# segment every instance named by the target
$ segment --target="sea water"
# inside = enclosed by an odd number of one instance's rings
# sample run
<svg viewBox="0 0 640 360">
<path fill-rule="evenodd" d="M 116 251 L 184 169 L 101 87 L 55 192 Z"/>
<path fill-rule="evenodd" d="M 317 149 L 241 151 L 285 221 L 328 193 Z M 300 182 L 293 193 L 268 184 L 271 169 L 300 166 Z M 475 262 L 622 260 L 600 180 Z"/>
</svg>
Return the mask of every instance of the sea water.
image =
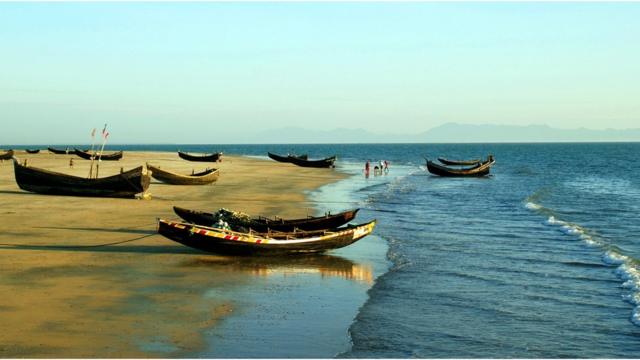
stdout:
<svg viewBox="0 0 640 360">
<path fill-rule="evenodd" d="M 311 312 L 310 318 L 299 317 L 296 322 L 271 318 L 255 331 L 243 335 L 287 334 L 277 330 L 300 326 L 300 338 L 329 341 L 306 353 L 293 341 L 277 343 L 268 352 L 269 342 L 262 342 L 263 351 L 239 351 L 243 343 L 219 337 L 211 341 L 230 346 L 209 354 L 219 356 L 330 357 L 377 358 L 381 357 L 534 358 L 581 357 L 640 358 L 640 168 L 636 160 L 640 150 L 639 143 L 582 143 L 578 144 L 451 144 L 265 145 L 180 145 L 181 151 L 223 151 L 228 154 L 265 157 L 266 152 L 309 154 L 312 159 L 338 154 L 337 168 L 351 176 L 309 195 L 318 213 L 356 207 L 362 208 L 357 220 L 378 219 L 375 236 L 337 253 L 337 257 L 356 264 L 363 263 L 374 267 L 370 285 L 357 282 L 321 283 L 313 289 L 315 294 L 329 293 L 337 303 L 310 311 L 304 304 L 293 304 L 296 313 Z M 424 157 L 477 158 L 493 154 L 497 160 L 488 178 L 444 178 L 431 175 L 424 168 Z M 366 160 L 374 162 L 384 159 L 391 163 L 388 175 L 365 177 L 362 171 Z M 127 146 L 131 150 L 176 151 L 177 145 Z M 293 288 L 305 294 L 305 279 L 292 278 Z M 347 299 L 328 290 L 338 287 L 344 293 L 365 294 Z M 335 318 L 336 327 L 322 327 L 317 319 Z M 302 294 L 283 299 L 294 303 Z M 265 292 L 262 296 L 277 296 L 277 291 Z M 228 324 L 239 324 L 231 317 Z"/>
</svg>

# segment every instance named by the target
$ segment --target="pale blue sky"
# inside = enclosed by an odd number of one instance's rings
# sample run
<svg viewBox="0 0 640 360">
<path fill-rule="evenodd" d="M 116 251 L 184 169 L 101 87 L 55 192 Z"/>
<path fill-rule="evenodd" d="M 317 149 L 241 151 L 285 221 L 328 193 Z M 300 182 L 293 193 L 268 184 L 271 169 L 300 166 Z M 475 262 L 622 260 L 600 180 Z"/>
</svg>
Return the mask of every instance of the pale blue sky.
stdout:
<svg viewBox="0 0 640 360">
<path fill-rule="evenodd" d="M 448 122 L 520 125 L 543 124 L 561 128 L 640 128 L 640 3 L 195 3 L 74 3 L 0 3 L 0 115 L 3 122 L 0 143 L 45 143 L 86 142 L 90 129 L 109 122 L 113 142 L 214 142 L 243 133 L 295 125 L 309 129 L 364 128 L 374 132 L 417 133 Z"/>
</svg>

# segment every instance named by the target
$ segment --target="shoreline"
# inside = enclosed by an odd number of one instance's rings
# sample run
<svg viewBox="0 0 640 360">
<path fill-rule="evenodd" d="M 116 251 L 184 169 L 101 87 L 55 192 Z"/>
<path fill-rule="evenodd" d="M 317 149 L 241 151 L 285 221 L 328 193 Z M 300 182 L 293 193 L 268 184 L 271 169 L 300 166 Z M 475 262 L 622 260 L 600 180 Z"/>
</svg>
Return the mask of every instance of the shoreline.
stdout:
<svg viewBox="0 0 640 360">
<path fill-rule="evenodd" d="M 165 185 L 153 180 L 149 190 L 152 200 L 142 200 L 68 197 L 33 194 L 19 190 L 13 177 L 13 166 L 10 161 L 0 164 L 0 200 L 3 204 L 3 220 L 0 226 L 0 248 L 4 255 L 0 260 L 5 275 L 0 281 L 0 289 L 9 296 L 0 301 L 0 315 L 7 330 L 0 335 L 0 356 L 7 357 L 178 357 L 205 349 L 208 345 L 202 333 L 215 328 L 220 319 L 234 313 L 236 301 L 214 291 L 237 287 L 250 282 L 271 260 L 240 259 L 203 253 L 175 243 L 155 233 L 155 217 L 172 217 L 171 205 L 207 210 L 223 207 L 262 216 L 301 217 L 307 215 L 311 207 L 308 192 L 346 177 L 335 170 L 301 168 L 251 158 L 225 155 L 221 164 L 191 163 L 179 159 L 176 153 L 128 151 L 120 162 L 101 162 L 101 173 L 106 175 L 147 162 L 186 172 L 208 166 L 221 167 L 221 177 L 215 185 L 188 187 Z M 73 156 L 46 154 L 20 154 L 16 157 L 29 158 L 29 165 L 82 176 L 88 169 L 88 162 Z M 331 258 L 328 273 L 342 271 L 346 264 Z M 69 169 L 69 158 L 74 158 L 74 169 Z M 285 267 L 293 266 L 290 260 L 284 260 Z M 318 268 L 326 267 L 322 260 Z"/>
<path fill-rule="evenodd" d="M 256 268 L 256 276 L 245 286 L 231 289 L 232 297 L 241 299 L 236 316 L 223 318 L 217 326 L 206 332 L 210 346 L 206 351 L 193 354 L 189 357 L 223 358 L 334 358 L 351 350 L 351 328 L 361 309 L 369 300 L 369 291 L 375 284 L 379 277 L 387 273 L 393 265 L 387 258 L 389 247 L 386 239 L 374 233 L 350 246 L 332 251 L 323 255 L 316 255 L 263 264 Z M 309 199 L 321 213 L 329 209 L 360 207 L 359 221 L 370 220 L 373 213 L 363 205 L 362 193 L 358 191 L 372 182 L 381 183 L 390 178 L 365 179 L 361 174 L 359 165 L 348 163 L 340 169 L 347 176 L 341 180 L 324 185 L 310 192 Z"/>
</svg>

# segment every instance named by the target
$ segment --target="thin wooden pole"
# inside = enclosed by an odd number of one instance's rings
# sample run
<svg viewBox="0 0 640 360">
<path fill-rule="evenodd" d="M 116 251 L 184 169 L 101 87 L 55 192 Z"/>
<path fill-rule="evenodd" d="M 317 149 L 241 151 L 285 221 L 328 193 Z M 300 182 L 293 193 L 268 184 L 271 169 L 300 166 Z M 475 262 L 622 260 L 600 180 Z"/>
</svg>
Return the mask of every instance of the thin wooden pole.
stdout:
<svg viewBox="0 0 640 360">
<path fill-rule="evenodd" d="M 95 133 L 96 129 L 94 128 L 92 132 L 92 143 L 90 152 L 91 156 L 91 162 L 90 167 L 89 178 L 92 178 L 93 169 L 95 157 L 94 149 L 95 143 Z"/>
<path fill-rule="evenodd" d="M 108 136 L 108 132 L 106 132 L 107 123 L 105 126 L 103 130 L 103 141 L 101 149 L 99 154 L 98 155 L 98 162 L 96 166 L 96 178 L 98 178 L 99 167 L 101 160 L 101 156 L 104 150 L 105 145 L 107 141 Z"/>
</svg>

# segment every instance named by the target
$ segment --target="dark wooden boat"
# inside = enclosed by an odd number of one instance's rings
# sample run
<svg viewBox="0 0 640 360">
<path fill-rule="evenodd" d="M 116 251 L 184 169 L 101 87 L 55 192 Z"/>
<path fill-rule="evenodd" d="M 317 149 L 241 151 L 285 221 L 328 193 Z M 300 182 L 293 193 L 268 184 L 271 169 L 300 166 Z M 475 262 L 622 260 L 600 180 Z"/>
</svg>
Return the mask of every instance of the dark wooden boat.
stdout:
<svg viewBox="0 0 640 360">
<path fill-rule="evenodd" d="M 303 160 L 308 160 L 308 155 L 306 154 L 300 155 L 298 156 L 289 154 L 286 156 L 282 156 L 268 152 L 268 157 L 276 161 L 286 163 L 291 163 L 290 158 L 297 158 Z"/>
<path fill-rule="evenodd" d="M 65 155 L 74 154 L 76 153 L 72 150 L 69 150 L 69 148 L 67 148 L 64 150 L 57 149 L 49 147 L 48 146 L 48 151 L 55 154 L 63 154 Z"/>
<path fill-rule="evenodd" d="M 98 157 L 103 161 L 115 161 L 120 160 L 123 156 L 123 151 L 120 151 L 108 154 L 104 154 L 104 153 L 100 155 L 99 152 L 83 151 L 85 150 L 74 149 L 76 155 L 82 158 L 90 161 L 93 155 L 97 161 Z"/>
<path fill-rule="evenodd" d="M 147 168 L 151 171 L 151 176 L 156 179 L 165 183 L 177 185 L 204 185 L 213 183 L 219 178 L 219 169 L 207 169 L 204 171 L 187 175 L 180 174 L 164 170 L 158 167 L 147 164 Z"/>
<path fill-rule="evenodd" d="M 336 155 L 328 158 L 317 160 L 309 160 L 301 159 L 293 157 L 289 157 L 289 162 L 298 166 L 304 167 L 323 168 L 330 168 L 334 167 L 334 164 L 336 160 Z"/>
<path fill-rule="evenodd" d="M 91 179 L 74 176 L 23 165 L 22 165 L 14 158 L 15 179 L 19 187 L 24 190 L 37 193 L 47 194 L 81 196 L 106 197 L 134 197 L 136 194 L 143 193 L 147 190 L 150 183 L 150 177 L 148 172 L 144 167 L 140 167 L 115 175 L 103 178 Z"/>
<path fill-rule="evenodd" d="M 26 152 L 30 154 L 36 154 L 40 152 L 40 149 L 35 149 L 33 150 L 29 149 L 25 149 Z"/>
<path fill-rule="evenodd" d="M 360 225 L 349 225 L 345 227 L 328 230 L 285 232 L 239 232 L 178 222 L 168 221 L 160 219 L 158 226 L 158 233 L 172 240 L 193 248 L 208 252 L 228 254 L 246 254 L 263 255 L 289 253 L 304 253 L 321 252 L 347 246 L 370 234 L 374 230 L 376 220 Z"/>
<path fill-rule="evenodd" d="M 463 160 L 452 160 L 444 158 L 439 157 L 438 160 L 439 161 L 443 164 L 448 165 L 475 165 L 483 161 L 481 159 Z"/>
<path fill-rule="evenodd" d="M 441 176 L 450 177 L 479 177 L 488 175 L 490 171 L 491 166 L 496 162 L 491 154 L 485 162 L 479 163 L 474 166 L 465 168 L 451 168 L 432 162 L 427 159 L 427 168 L 430 173 Z"/>
<path fill-rule="evenodd" d="M 12 159 L 14 155 L 14 151 L 12 150 L 7 150 L 7 151 L 1 154 L 0 155 L 0 160 L 7 160 Z"/>
<path fill-rule="evenodd" d="M 190 161 L 203 162 L 217 162 L 221 157 L 223 153 L 221 152 L 210 154 L 198 155 L 194 155 L 178 151 L 178 154 L 180 158 Z"/>
<path fill-rule="evenodd" d="M 249 223 L 242 225 L 256 231 L 260 231 L 264 232 L 269 230 L 282 231 L 293 231 L 297 229 L 310 231 L 323 229 L 336 228 L 345 224 L 354 219 L 359 209 L 355 209 L 335 214 L 327 214 L 323 216 L 294 219 L 270 219 L 262 217 L 254 218 L 250 218 Z M 174 212 L 183 219 L 188 222 L 203 226 L 212 226 L 216 221 L 214 214 L 205 212 L 186 209 L 174 206 Z"/>
</svg>

